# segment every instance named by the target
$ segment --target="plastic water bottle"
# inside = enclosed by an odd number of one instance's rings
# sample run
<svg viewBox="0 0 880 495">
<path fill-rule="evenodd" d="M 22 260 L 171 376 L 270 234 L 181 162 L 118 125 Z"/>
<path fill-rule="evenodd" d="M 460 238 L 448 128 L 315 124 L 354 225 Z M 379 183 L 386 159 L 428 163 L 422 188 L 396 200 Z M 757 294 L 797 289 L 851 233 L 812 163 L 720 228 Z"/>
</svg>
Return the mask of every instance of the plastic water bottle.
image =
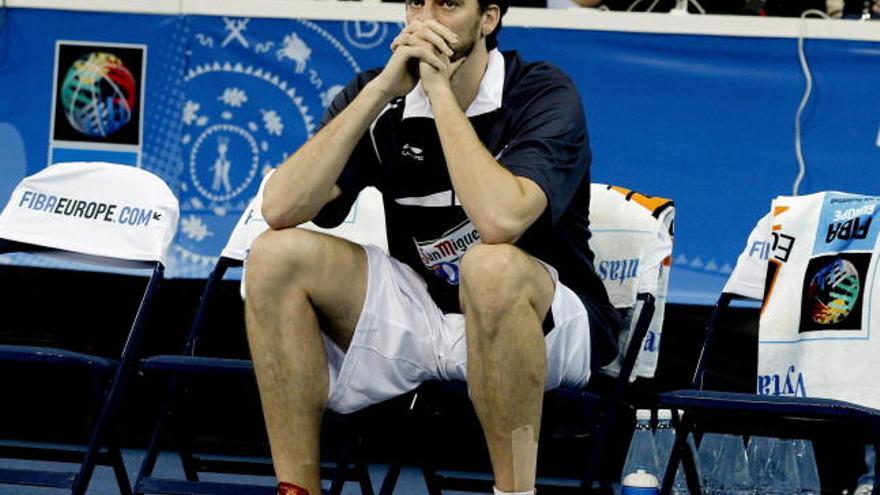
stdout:
<svg viewBox="0 0 880 495">
<path fill-rule="evenodd" d="M 674 444 L 676 435 L 672 422 L 672 413 L 670 410 L 662 409 L 658 411 L 658 424 L 654 436 L 660 463 L 659 478 L 661 482 L 666 471 Z M 672 495 L 684 495 L 689 493 L 688 489 L 682 461 L 679 465 L 676 474 L 672 490 Z M 697 450 L 693 448 L 693 436 L 688 436 L 688 444 L 694 454 Z M 695 457 L 698 468 L 697 470 L 699 474 L 699 463 Z"/>
<path fill-rule="evenodd" d="M 639 409 L 636 413 L 636 423 L 626 458 L 621 478 L 622 482 L 621 495 L 647 495 L 659 493 L 659 481 L 658 456 L 650 424 L 651 414 L 649 410 Z"/>
<path fill-rule="evenodd" d="M 752 495 L 754 484 L 749 469 L 749 464 L 743 439 L 736 435 L 724 435 L 720 455 L 715 467 L 714 477 L 716 485 L 711 493 L 715 495 Z"/>
<path fill-rule="evenodd" d="M 748 446 L 747 453 L 749 461 L 750 472 L 752 477 L 756 494 L 765 493 L 767 490 L 767 482 L 766 478 L 767 470 L 767 464 L 770 460 L 772 453 L 775 439 L 761 436 L 751 436 Z"/>
<path fill-rule="evenodd" d="M 821 491 L 821 486 L 812 443 L 806 440 L 792 440 L 794 452 L 797 462 L 798 472 L 800 480 L 800 495 L 820 495 Z"/>
<path fill-rule="evenodd" d="M 698 454 L 699 462 L 701 469 L 701 480 L 703 493 L 712 494 L 717 487 L 717 481 L 715 477 L 717 471 L 717 467 L 723 444 L 724 435 L 716 433 L 706 433 L 702 437 L 699 447 Z"/>
<path fill-rule="evenodd" d="M 793 445 L 791 441 L 778 439 L 769 439 L 769 457 L 762 463 L 755 486 L 757 495 L 791 495 L 799 493 L 801 484 Z"/>
<path fill-rule="evenodd" d="M 646 472 L 642 469 L 638 469 L 635 473 L 631 473 L 625 476 L 622 482 L 621 495 L 658 495 L 660 491 L 659 483 L 657 477 L 652 474 Z"/>
<path fill-rule="evenodd" d="M 699 480 L 701 481 L 703 478 L 703 469 L 696 445 L 695 444 L 694 437 L 692 433 L 688 436 L 688 446 L 691 451 L 695 466 L 695 469 Z M 683 476 L 685 484 L 684 486 L 687 487 L 687 480 L 686 476 Z"/>
<path fill-rule="evenodd" d="M 656 430 L 654 434 L 654 438 L 658 454 L 659 466 L 658 477 L 661 481 L 666 471 L 674 444 L 675 438 L 675 432 L 671 422 L 672 414 L 670 410 L 661 408 L 658 412 L 658 422 Z M 673 487 L 673 493 L 675 493 L 675 487 Z"/>
</svg>

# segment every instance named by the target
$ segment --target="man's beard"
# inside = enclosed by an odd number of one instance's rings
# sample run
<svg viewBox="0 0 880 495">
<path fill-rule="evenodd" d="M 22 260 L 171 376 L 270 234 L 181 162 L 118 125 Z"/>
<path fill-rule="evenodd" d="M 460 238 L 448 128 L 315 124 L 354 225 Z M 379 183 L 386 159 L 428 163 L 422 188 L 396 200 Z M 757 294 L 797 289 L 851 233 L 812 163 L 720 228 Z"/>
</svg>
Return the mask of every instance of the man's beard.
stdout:
<svg viewBox="0 0 880 495">
<path fill-rule="evenodd" d="M 476 45 L 476 41 L 472 38 L 468 43 L 463 45 L 457 46 L 453 49 L 453 53 L 450 59 L 450 62 L 455 62 L 465 57 L 470 55 Z"/>
<path fill-rule="evenodd" d="M 476 45 L 477 41 L 481 38 L 481 34 L 479 30 L 481 19 L 477 19 L 471 30 L 473 36 L 462 44 L 453 48 L 453 53 L 450 58 L 450 62 L 455 62 L 470 55 Z"/>
</svg>

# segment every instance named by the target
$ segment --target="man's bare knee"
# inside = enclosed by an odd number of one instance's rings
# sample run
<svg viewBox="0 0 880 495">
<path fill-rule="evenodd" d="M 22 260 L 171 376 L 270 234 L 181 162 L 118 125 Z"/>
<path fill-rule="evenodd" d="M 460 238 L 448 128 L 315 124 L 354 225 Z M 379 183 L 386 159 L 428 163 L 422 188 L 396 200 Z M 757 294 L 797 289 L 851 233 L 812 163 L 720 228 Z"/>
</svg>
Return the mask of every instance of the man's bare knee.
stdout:
<svg viewBox="0 0 880 495">
<path fill-rule="evenodd" d="M 277 231 L 268 230 L 255 239 L 248 254 L 246 275 L 246 288 L 248 298 L 252 296 L 260 297 L 268 293 L 276 294 L 293 284 L 303 284 L 307 281 L 309 274 L 321 262 L 322 240 L 317 234 L 302 229 L 294 228 Z"/>
<path fill-rule="evenodd" d="M 501 319 L 518 305 L 529 304 L 529 294 L 528 279 L 530 258 L 512 245 L 499 244 L 497 245 L 477 245 L 469 249 L 461 262 L 460 301 L 465 313 L 471 312 L 476 319 L 483 322 L 493 322 Z M 498 325 L 486 324 L 480 326 L 481 338 L 492 342 L 498 335 Z"/>
<path fill-rule="evenodd" d="M 272 313 L 299 300 L 311 305 L 321 321 L 322 330 L 342 348 L 346 349 L 365 302 L 367 261 L 363 248 L 348 241 L 327 235 L 296 228 L 276 231 L 267 231 L 255 240 L 248 257 L 246 273 L 246 294 L 249 305 L 255 313 L 263 312 Z"/>
<path fill-rule="evenodd" d="M 520 249 L 508 244 L 498 244 L 492 245 L 478 244 L 467 251 L 460 264 L 461 273 L 460 294 L 468 306 L 475 306 L 485 311 L 508 305 L 515 299 L 520 298 L 528 289 L 527 285 L 531 260 Z"/>
<path fill-rule="evenodd" d="M 513 325 L 514 329 L 503 329 L 495 323 L 505 320 L 512 315 L 523 316 L 523 310 L 533 311 L 539 321 L 543 319 L 549 309 L 553 293 L 553 284 L 549 275 L 538 262 L 516 247 L 508 244 L 499 244 L 491 245 L 479 244 L 469 249 L 461 261 L 460 303 L 466 315 L 469 311 L 474 319 L 483 322 L 479 329 L 480 336 L 471 336 L 490 344 L 502 335 L 512 338 L 521 338 L 514 330 L 534 331 L 529 325 Z M 468 327 L 468 332 L 475 330 Z"/>
</svg>

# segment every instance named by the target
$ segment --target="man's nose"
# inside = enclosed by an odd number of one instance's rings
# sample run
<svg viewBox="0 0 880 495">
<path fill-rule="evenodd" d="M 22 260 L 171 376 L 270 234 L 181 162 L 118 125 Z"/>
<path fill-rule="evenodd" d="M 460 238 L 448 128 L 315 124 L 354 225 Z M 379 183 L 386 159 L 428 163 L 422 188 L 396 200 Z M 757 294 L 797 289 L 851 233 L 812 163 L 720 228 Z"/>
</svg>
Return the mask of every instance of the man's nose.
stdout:
<svg viewBox="0 0 880 495">
<path fill-rule="evenodd" d="M 433 3 L 426 2 L 423 8 L 419 10 L 419 11 L 415 19 L 424 22 L 430 20 L 434 20 Z"/>
</svg>

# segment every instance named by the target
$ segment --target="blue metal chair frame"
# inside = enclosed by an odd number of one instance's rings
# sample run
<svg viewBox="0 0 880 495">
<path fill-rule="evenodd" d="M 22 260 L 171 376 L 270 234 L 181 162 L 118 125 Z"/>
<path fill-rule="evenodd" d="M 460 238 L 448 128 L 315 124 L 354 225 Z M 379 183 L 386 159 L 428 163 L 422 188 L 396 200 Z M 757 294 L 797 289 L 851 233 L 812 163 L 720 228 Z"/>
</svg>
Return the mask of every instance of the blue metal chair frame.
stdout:
<svg viewBox="0 0 880 495">
<path fill-rule="evenodd" d="M 232 483 L 208 482 L 198 479 L 201 472 L 246 474 L 274 476 L 272 464 L 270 458 L 198 456 L 188 447 L 177 446 L 187 480 L 160 478 L 152 475 L 161 449 L 161 442 L 168 426 L 168 422 L 177 408 L 173 397 L 180 387 L 179 380 L 182 375 L 193 375 L 238 376 L 253 380 L 253 364 L 251 360 L 208 357 L 195 355 L 196 344 L 202 333 L 216 291 L 228 269 L 241 266 L 241 260 L 221 256 L 205 284 L 195 316 L 181 353 L 176 355 L 156 355 L 140 360 L 140 369 L 146 373 L 166 375 L 169 379 L 167 389 L 160 399 L 161 413 L 155 425 L 145 456 L 134 484 L 134 494 L 139 495 L 150 493 L 162 494 L 261 495 L 275 495 L 276 489 L 272 486 Z M 331 479 L 329 494 L 339 495 L 346 481 L 357 481 L 364 495 L 372 495 L 373 491 L 366 464 L 355 456 L 356 447 L 345 448 L 335 466 L 322 466 L 322 479 Z"/>
<path fill-rule="evenodd" d="M 839 400 L 797 397 L 763 396 L 754 394 L 708 391 L 702 390 L 707 364 L 716 337 L 718 324 L 734 299 L 745 299 L 732 293 L 722 293 L 710 318 L 702 350 L 699 358 L 690 389 L 678 390 L 660 394 L 659 401 L 662 406 L 686 411 L 681 419 L 675 413 L 677 423 L 676 438 L 661 487 L 661 495 L 669 495 L 679 463 L 683 462 L 691 495 L 702 495 L 691 450 L 686 443 L 690 432 L 705 429 L 705 419 L 711 417 L 723 417 L 732 428 L 741 433 L 771 433 L 781 427 L 787 427 L 797 432 L 796 436 L 808 438 L 814 435 L 817 427 L 839 428 L 843 427 L 858 428 L 873 445 L 876 451 L 880 451 L 880 411 Z M 871 495 L 880 495 L 880 484 L 875 484 Z M 880 463 L 875 468 L 875 476 L 880 480 Z"/>
<path fill-rule="evenodd" d="M 79 463 L 79 469 L 74 472 L 66 472 L 18 469 L 0 469 L 0 484 L 15 484 L 68 489 L 72 495 L 83 495 L 87 489 L 96 465 L 107 465 L 112 466 L 121 495 L 131 495 L 131 489 L 120 451 L 108 434 L 114 425 L 124 390 L 136 368 L 136 356 L 154 296 L 163 278 L 164 268 L 160 262 L 143 263 L 143 269 L 151 268 L 152 272 L 118 360 L 55 348 L 11 345 L 0 345 L 0 361 L 9 362 L 39 363 L 49 365 L 86 368 L 90 373 L 93 391 L 100 403 L 100 410 L 91 430 L 90 438 L 84 451 L 29 445 L 0 446 L 0 457 L 10 457 L 22 459 Z M 16 252 L 35 253 L 49 250 L 43 247 L 4 240 L 0 239 L 0 253 L 12 253 Z M 105 380 L 112 375 L 109 384 Z"/>
<path fill-rule="evenodd" d="M 553 392 L 558 397 L 571 400 L 582 401 L 587 404 L 595 417 L 602 417 L 597 421 L 591 421 L 593 439 L 584 475 L 578 486 L 559 485 L 540 483 L 536 485 L 537 491 L 543 494 L 559 494 L 590 493 L 607 453 L 611 433 L 617 427 L 621 410 L 627 407 L 625 399 L 632 373 L 655 310 L 656 301 L 653 295 L 645 293 L 639 293 L 637 299 L 642 302 L 642 307 L 625 353 L 619 374 L 614 381 L 612 389 L 608 395 L 601 395 L 582 389 L 561 388 Z M 491 480 L 439 473 L 436 466 L 422 464 L 421 469 L 430 495 L 440 495 L 445 490 L 490 493 L 494 485 Z M 402 464 L 396 463 L 390 466 L 382 485 L 379 495 L 392 495 Z M 441 388 L 460 396 L 462 400 L 468 400 L 466 385 L 460 382 L 444 382 L 439 384 Z M 430 386 L 438 386 L 434 382 Z"/>
</svg>

